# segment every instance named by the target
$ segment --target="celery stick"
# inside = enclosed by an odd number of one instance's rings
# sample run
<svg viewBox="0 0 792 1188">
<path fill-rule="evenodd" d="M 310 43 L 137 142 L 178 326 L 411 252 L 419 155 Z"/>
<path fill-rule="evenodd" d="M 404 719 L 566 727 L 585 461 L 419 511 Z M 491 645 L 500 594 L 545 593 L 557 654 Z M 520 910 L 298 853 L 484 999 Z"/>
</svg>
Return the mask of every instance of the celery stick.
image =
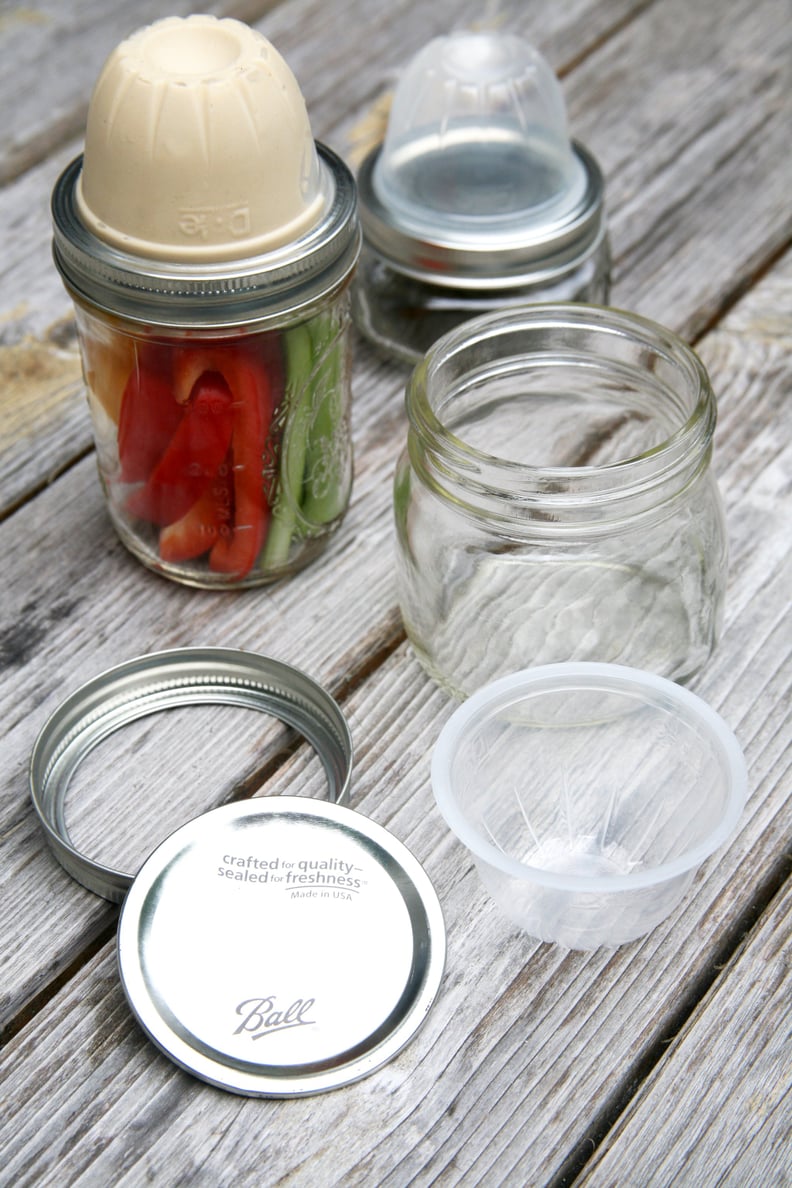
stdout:
<svg viewBox="0 0 792 1188">
<path fill-rule="evenodd" d="M 341 370 L 343 359 L 343 335 L 338 331 L 334 331 L 332 316 L 319 316 L 310 323 L 316 374 L 313 386 L 315 399 L 320 398 L 321 402 L 316 410 L 309 430 L 305 471 L 305 492 L 301 511 L 305 519 L 314 524 L 326 524 L 337 518 L 343 512 L 347 497 L 347 483 L 345 473 L 332 473 L 340 423 L 344 415 L 344 395 L 341 389 Z M 328 459 L 331 470 L 328 474 Z"/>
<path fill-rule="evenodd" d="M 303 482 L 308 438 L 308 425 L 313 397 L 312 369 L 313 365 L 311 336 L 305 323 L 284 331 L 286 375 L 284 399 L 286 403 L 286 420 L 283 434 L 277 493 L 266 541 L 261 557 L 261 566 L 267 570 L 286 564 L 295 527 Z"/>
</svg>

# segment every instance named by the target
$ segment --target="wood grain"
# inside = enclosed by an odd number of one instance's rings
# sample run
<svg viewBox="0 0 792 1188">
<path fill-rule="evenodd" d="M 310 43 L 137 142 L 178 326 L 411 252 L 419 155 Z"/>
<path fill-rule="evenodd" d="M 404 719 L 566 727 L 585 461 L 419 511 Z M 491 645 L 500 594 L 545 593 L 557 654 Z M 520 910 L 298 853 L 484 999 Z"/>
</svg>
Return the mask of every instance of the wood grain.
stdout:
<svg viewBox="0 0 792 1188">
<path fill-rule="evenodd" d="M 673 1044 L 577 1183 L 591 1187 L 635 1181 L 646 1185 L 713 1182 L 716 1168 L 722 1183 L 785 1186 L 792 1182 L 792 1112 L 790 1072 L 792 1057 L 788 1020 L 792 966 L 792 889 L 787 885 L 761 922 Z"/>
</svg>

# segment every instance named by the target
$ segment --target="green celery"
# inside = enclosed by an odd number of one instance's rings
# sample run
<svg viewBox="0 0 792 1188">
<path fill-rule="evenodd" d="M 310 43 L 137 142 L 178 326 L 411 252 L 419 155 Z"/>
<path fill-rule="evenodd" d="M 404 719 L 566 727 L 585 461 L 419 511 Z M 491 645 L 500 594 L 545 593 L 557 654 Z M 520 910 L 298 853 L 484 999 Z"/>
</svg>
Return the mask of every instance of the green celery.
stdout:
<svg viewBox="0 0 792 1188">
<path fill-rule="evenodd" d="M 335 325 L 332 313 L 315 317 L 310 323 L 313 353 L 316 371 L 313 383 L 314 413 L 308 434 L 302 514 L 307 521 L 315 525 L 329 523 L 343 513 L 347 497 L 347 484 L 342 474 L 333 474 L 331 482 L 327 481 L 327 457 L 333 458 L 335 444 L 339 436 L 340 424 L 345 414 L 342 386 L 342 370 L 344 355 L 343 335 Z"/>
<path fill-rule="evenodd" d="M 303 323 L 284 331 L 284 349 L 286 369 L 286 379 L 284 399 L 286 403 L 286 417 L 281 448 L 278 489 L 265 545 L 261 558 L 261 566 L 267 570 L 286 564 L 299 513 L 299 502 L 303 484 L 315 379 L 312 340 L 307 325 Z"/>
</svg>

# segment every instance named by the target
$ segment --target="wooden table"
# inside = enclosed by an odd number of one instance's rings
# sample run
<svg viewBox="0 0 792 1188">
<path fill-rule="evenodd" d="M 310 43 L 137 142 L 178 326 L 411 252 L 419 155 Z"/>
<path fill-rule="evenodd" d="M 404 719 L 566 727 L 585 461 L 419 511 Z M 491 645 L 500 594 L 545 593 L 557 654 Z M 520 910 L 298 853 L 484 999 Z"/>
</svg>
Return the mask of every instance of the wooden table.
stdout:
<svg viewBox="0 0 792 1188">
<path fill-rule="evenodd" d="M 503 921 L 434 808 L 428 776 L 431 747 L 453 707 L 422 672 L 404 639 L 392 586 L 390 480 L 405 433 L 402 372 L 357 343 L 354 377 L 356 480 L 351 512 L 324 557 L 292 581 L 230 596 L 183 589 L 145 571 L 117 542 L 106 515 L 96 474 L 69 302 L 51 262 L 48 202 L 55 177 L 80 148 L 88 92 L 108 51 L 136 25 L 190 8 L 183 1 L 45 0 L 34 7 L 0 9 L 2 126 L 0 392 L 2 797 L 0 803 L 0 1001 L 4 1039 L 0 1077 L 0 1184 L 359 1185 L 390 1184 L 787 1185 L 792 1183 L 789 1005 L 792 980 L 789 777 L 792 540 L 792 257 L 790 243 L 792 14 L 785 0 L 538 0 L 489 6 L 464 0 L 239 1 L 206 6 L 256 23 L 283 52 L 304 88 L 315 133 L 353 161 L 381 128 L 383 99 L 401 66 L 432 35 L 483 20 L 498 20 L 534 41 L 562 76 L 574 135 L 595 152 L 605 172 L 615 260 L 613 303 L 658 319 L 694 343 L 709 369 L 721 408 L 714 463 L 727 506 L 731 555 L 725 625 L 719 648 L 693 688 L 727 719 L 746 750 L 751 794 L 737 837 L 702 869 L 680 909 L 640 943 L 586 954 L 534 943 Z M 352 803 L 408 844 L 435 882 L 448 923 L 449 959 L 439 998 L 423 1029 L 393 1063 L 357 1084 L 318 1097 L 283 1101 L 241 1098 L 209 1087 L 177 1069 L 145 1039 L 125 1003 L 114 960 L 115 908 L 76 885 L 53 861 L 28 801 L 27 766 L 35 735 L 64 694 L 114 663 L 142 653 L 190 643 L 232 646 L 270 654 L 305 669 L 335 694 L 350 720 L 357 757 Z M 79 838 L 109 860 L 137 862 L 169 828 L 234 791 L 259 794 L 316 778 L 299 755 L 280 764 L 276 735 L 207 710 L 210 729 L 175 731 L 172 773 L 143 730 L 128 766 L 101 747 L 80 787 Z"/>
</svg>

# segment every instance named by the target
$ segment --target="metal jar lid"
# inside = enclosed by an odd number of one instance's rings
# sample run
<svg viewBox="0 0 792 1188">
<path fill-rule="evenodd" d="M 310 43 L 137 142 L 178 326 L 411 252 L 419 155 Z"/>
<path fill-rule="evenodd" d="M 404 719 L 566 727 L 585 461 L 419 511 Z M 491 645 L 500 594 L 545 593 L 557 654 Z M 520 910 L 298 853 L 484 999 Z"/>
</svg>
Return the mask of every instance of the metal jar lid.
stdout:
<svg viewBox="0 0 792 1188">
<path fill-rule="evenodd" d="M 222 263 L 183 264 L 161 262 L 126 253 L 101 240 L 86 227 L 77 209 L 76 188 L 82 165 L 82 156 L 72 161 L 56 182 L 51 203 L 54 228 L 53 252 L 55 263 L 72 295 L 108 312 L 142 324 L 166 327 L 220 328 L 274 322 L 296 316 L 342 285 L 354 269 L 360 249 L 355 180 L 344 162 L 326 146 L 317 143 L 320 166 L 325 173 L 327 200 L 319 222 L 296 241 L 259 256 Z"/>
<path fill-rule="evenodd" d="M 118 932 L 118 965 L 130 1006 L 150 1038 L 177 1064 L 210 1084 L 245 1095 L 288 1097 L 316 1093 L 355 1081 L 396 1056 L 421 1026 L 438 992 L 445 962 L 445 928 L 440 904 L 427 874 L 406 847 L 382 827 L 338 803 L 348 798 L 352 761 L 351 737 L 343 714 L 331 696 L 303 672 L 264 656 L 221 648 L 194 648 L 155 653 L 123 664 L 86 683 L 59 706 L 42 728 L 32 752 L 30 779 L 33 802 L 56 858 L 77 881 L 111 900 L 124 901 Z M 267 712 L 296 728 L 314 747 L 325 768 L 332 803 L 298 796 L 260 797 L 216 808 L 180 826 L 152 852 L 134 878 L 98 864 L 74 849 L 65 824 L 65 798 L 71 776 L 90 749 L 123 725 L 163 708 L 220 702 Z"/>
<path fill-rule="evenodd" d="M 358 174 L 360 213 L 365 243 L 379 254 L 395 271 L 441 288 L 476 290 L 503 290 L 550 281 L 582 265 L 600 247 L 606 234 L 603 177 L 595 157 L 579 143 L 572 142 L 572 149 L 586 179 L 578 199 L 559 215 L 544 222 L 500 226 L 496 220 L 481 229 L 462 229 L 439 219 L 434 229 L 413 224 L 398 208 L 387 203 L 378 192 L 373 178 L 383 146 L 376 147 L 365 159 Z"/>
<path fill-rule="evenodd" d="M 412 854 L 386 830 L 348 808 L 298 797 L 271 797 L 222 806 L 178 829 L 144 863 L 125 902 L 118 931 L 119 968 L 128 1000 L 144 1030 L 166 1055 L 195 1076 L 224 1089 L 247 1095 L 287 1097 L 316 1093 L 355 1081 L 383 1065 L 404 1047 L 424 1021 L 438 991 L 445 960 L 445 930 L 439 902 L 428 877 Z"/>
<path fill-rule="evenodd" d="M 253 653 L 221 648 L 184 648 L 149 654 L 122 664 L 87 682 L 63 701 L 45 723 L 38 736 L 31 756 L 30 783 L 32 801 L 53 853 L 64 869 L 86 888 L 114 902 L 122 901 L 132 882 L 132 876 L 100 864 L 76 849 L 70 838 L 65 819 L 65 804 L 69 783 L 82 760 L 100 742 L 121 727 L 148 714 L 170 708 L 201 704 L 227 704 L 263 711 L 292 726 L 312 744 L 325 769 L 330 800 L 341 803 L 348 799 L 352 762 L 352 743 L 347 723 L 335 700 L 307 674 L 285 663 Z"/>
</svg>

